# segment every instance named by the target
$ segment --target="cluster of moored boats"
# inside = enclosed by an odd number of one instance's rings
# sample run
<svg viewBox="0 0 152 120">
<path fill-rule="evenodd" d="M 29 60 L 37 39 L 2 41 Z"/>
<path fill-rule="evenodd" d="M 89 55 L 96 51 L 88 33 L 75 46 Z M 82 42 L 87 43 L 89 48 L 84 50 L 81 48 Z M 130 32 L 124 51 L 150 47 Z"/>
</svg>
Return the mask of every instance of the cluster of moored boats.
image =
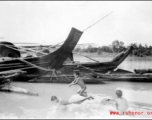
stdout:
<svg viewBox="0 0 152 120">
<path fill-rule="evenodd" d="M 0 52 L 1 56 L 0 65 L 0 83 L 2 87 L 4 84 L 8 84 L 12 81 L 17 81 L 36 82 L 69 83 L 73 80 L 73 71 L 78 70 L 79 70 L 81 74 L 84 78 L 85 83 L 100 83 L 106 80 L 116 80 L 123 81 L 125 80 L 134 81 L 151 82 L 152 74 L 151 76 L 152 70 L 135 70 L 135 72 L 117 69 L 118 65 L 122 63 L 132 50 L 134 46 L 130 46 L 125 52 L 120 53 L 110 61 L 106 62 L 102 62 L 92 59 L 96 62 L 84 62 L 86 63 L 79 62 L 75 62 L 73 59 L 73 54 L 72 52 L 80 38 L 83 33 L 83 32 L 80 31 L 74 28 L 72 28 L 70 33 L 69 35 L 62 45 L 57 49 L 52 52 L 47 52 L 50 50 L 40 51 L 32 49 L 29 49 L 18 47 L 13 44 L 9 42 L 0 42 Z M 21 57 L 21 53 L 23 53 L 19 50 L 24 50 L 24 52 L 31 52 L 38 53 L 38 54 Z"/>
</svg>

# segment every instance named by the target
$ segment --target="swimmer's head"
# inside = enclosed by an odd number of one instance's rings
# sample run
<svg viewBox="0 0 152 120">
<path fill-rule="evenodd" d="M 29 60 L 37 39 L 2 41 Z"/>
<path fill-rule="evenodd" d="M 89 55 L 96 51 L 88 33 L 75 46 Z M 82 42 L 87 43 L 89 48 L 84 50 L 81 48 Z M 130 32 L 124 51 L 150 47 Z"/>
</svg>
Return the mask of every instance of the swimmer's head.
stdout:
<svg viewBox="0 0 152 120">
<path fill-rule="evenodd" d="M 81 74 L 77 71 L 74 71 L 74 76 L 79 76 Z"/>
<path fill-rule="evenodd" d="M 56 96 L 51 96 L 51 101 L 53 102 L 57 102 L 58 100 Z"/>
<path fill-rule="evenodd" d="M 116 93 L 117 97 L 122 97 L 122 91 L 120 90 L 116 90 Z"/>
</svg>

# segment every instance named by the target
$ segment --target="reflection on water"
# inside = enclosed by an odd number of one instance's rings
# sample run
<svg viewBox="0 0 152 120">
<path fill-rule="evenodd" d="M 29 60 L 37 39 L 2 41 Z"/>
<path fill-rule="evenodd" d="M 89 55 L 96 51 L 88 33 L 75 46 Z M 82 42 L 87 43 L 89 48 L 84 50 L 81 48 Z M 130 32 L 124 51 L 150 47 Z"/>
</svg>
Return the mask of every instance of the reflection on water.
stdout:
<svg viewBox="0 0 152 120">
<path fill-rule="evenodd" d="M 53 104 L 50 100 L 51 95 L 55 95 L 60 98 L 65 99 L 69 99 L 72 95 L 76 93 L 79 86 L 75 85 L 69 88 L 67 84 L 44 83 L 28 83 L 14 82 L 13 85 L 25 88 L 26 89 L 36 92 L 40 95 L 38 96 L 29 96 L 25 95 L 1 92 L 0 93 L 0 118 L 45 118 L 49 117 L 52 118 L 51 114 L 53 115 L 56 113 L 56 118 L 60 117 L 61 118 L 65 118 L 63 117 L 70 118 L 105 118 L 104 114 L 110 114 L 106 111 L 107 107 L 103 107 L 100 103 L 94 103 L 88 104 L 84 102 L 83 104 L 78 106 L 76 105 L 69 105 L 67 111 L 63 112 L 65 114 L 56 112 L 57 111 L 50 112 L 50 108 L 54 107 L 53 106 Z M 138 111 L 141 110 L 145 110 L 140 108 L 147 108 L 151 110 L 152 112 L 151 100 L 152 102 L 152 83 L 140 83 L 123 81 L 123 82 L 118 81 L 116 82 L 109 81 L 105 81 L 105 84 L 88 84 L 87 87 L 87 91 L 88 93 L 92 93 L 94 95 L 104 95 L 113 97 L 111 98 L 116 98 L 115 94 L 115 90 L 119 88 L 121 88 L 124 93 L 124 97 L 128 100 L 130 105 L 135 107 L 131 109 L 135 109 Z M 148 60 L 146 61 L 138 60 L 126 59 L 119 67 L 119 68 L 123 68 L 128 70 L 132 70 L 140 68 L 152 68 L 152 64 L 149 63 L 152 62 Z M 105 61 L 112 59 L 110 58 L 105 58 L 104 60 L 100 58 L 96 60 Z M 84 58 L 80 60 L 84 62 L 88 58 L 84 59 Z M 152 116 L 148 115 L 150 116 L 143 116 L 146 117 L 152 117 Z M 125 116 L 126 119 L 129 116 Z M 141 116 L 136 116 L 139 117 L 143 117 Z M 109 117 L 113 117 L 115 116 L 111 116 Z"/>
</svg>

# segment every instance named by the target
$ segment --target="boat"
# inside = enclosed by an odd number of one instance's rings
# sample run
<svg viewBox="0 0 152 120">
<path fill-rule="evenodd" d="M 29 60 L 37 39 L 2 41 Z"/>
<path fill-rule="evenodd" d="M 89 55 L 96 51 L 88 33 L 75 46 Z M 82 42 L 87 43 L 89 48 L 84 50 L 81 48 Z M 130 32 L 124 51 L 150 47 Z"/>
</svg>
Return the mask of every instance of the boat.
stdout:
<svg viewBox="0 0 152 120">
<path fill-rule="evenodd" d="M 73 61 L 73 56 L 72 52 L 74 48 L 79 40 L 83 32 L 80 31 L 74 28 L 72 28 L 70 33 L 67 39 L 60 48 L 51 53 L 44 54 L 40 56 L 30 57 L 21 58 L 20 55 L 21 56 L 17 49 L 17 47 L 12 44 L 7 42 L 2 42 L 4 43 L 0 45 L 0 49 L 5 52 L 2 52 L 4 57 L 5 56 L 9 57 L 10 58 L 2 57 L 2 58 L 0 62 L 0 72 L 4 72 L 3 71 L 7 72 L 11 70 L 21 70 L 27 72 L 24 74 L 20 75 L 14 79 L 12 80 L 16 81 L 20 81 L 41 82 L 49 82 L 64 83 L 68 83 L 72 82 L 73 78 L 73 71 L 75 70 L 79 70 L 82 76 L 84 76 L 84 81 L 87 83 L 101 83 L 101 81 L 97 79 L 96 80 L 97 76 L 86 69 L 85 67 L 88 67 L 96 72 L 102 73 L 106 73 L 110 71 L 113 71 L 118 65 L 122 63 L 132 50 L 134 46 L 130 46 L 124 53 L 124 51 L 115 56 L 111 61 L 105 62 L 98 62 L 100 61 L 93 62 L 77 63 Z M 69 57 L 73 62 L 65 62 Z M 12 45 L 11 47 L 7 45 Z M 4 47 L 6 48 L 8 49 L 4 49 Z"/>
<path fill-rule="evenodd" d="M 83 77 L 84 82 L 88 84 L 97 84 L 104 83 L 103 81 L 99 80 L 97 75 L 91 72 L 87 69 L 85 68 L 89 68 L 96 72 L 102 73 L 104 74 L 110 71 L 112 72 L 118 65 L 122 63 L 132 50 L 133 48 L 133 46 L 131 46 L 124 52 L 122 52 L 115 56 L 111 61 L 105 62 L 97 62 L 91 63 L 93 62 L 78 63 L 72 61 L 72 56 L 71 59 L 72 62 L 64 62 L 62 67 L 60 69 L 56 70 L 54 74 L 46 74 L 39 77 L 37 77 L 33 79 L 29 80 L 29 82 L 36 82 L 57 83 L 70 83 L 74 80 L 73 71 L 78 70 L 80 72 L 80 76 Z"/>
<path fill-rule="evenodd" d="M 147 73 L 141 74 L 134 72 L 133 72 L 126 70 L 121 69 L 117 69 L 117 70 L 109 74 L 105 74 L 97 73 L 98 72 L 94 73 L 99 76 L 99 80 L 100 79 L 103 81 L 123 81 L 138 82 L 152 82 L 152 73 Z"/>
<path fill-rule="evenodd" d="M 45 55 L 38 57 L 32 57 L 24 58 L 16 57 L 8 58 L 2 57 L 1 61 L 0 62 L 0 72 L 8 72 L 12 70 L 15 71 L 21 70 L 27 72 L 24 74 L 22 74 L 15 79 L 12 80 L 17 81 L 28 81 L 28 80 L 36 77 L 40 77 L 40 76 L 48 73 L 50 74 L 54 72 L 56 70 L 60 69 L 63 65 L 64 61 L 70 56 L 72 51 L 75 47 L 80 38 L 83 33 L 75 28 L 72 28 L 69 35 L 68 36 L 66 40 L 60 48 L 53 52 L 46 55 Z M 6 52 L 8 52 L 7 50 Z"/>
<path fill-rule="evenodd" d="M 69 73 L 70 75 L 70 71 L 77 70 L 79 70 L 84 76 L 84 74 L 88 75 L 88 74 L 91 75 L 93 77 L 95 77 L 95 74 L 91 74 L 93 75 L 90 74 L 90 70 L 89 69 L 93 70 L 94 72 L 105 73 L 109 72 L 109 71 L 111 72 L 119 66 L 117 65 L 120 65 L 126 58 L 131 52 L 133 50 L 133 46 L 130 46 L 124 53 L 124 51 L 115 56 L 111 61 L 103 62 L 77 62 L 65 63 L 63 64 L 62 73 L 67 74 Z"/>
<path fill-rule="evenodd" d="M 80 72 L 80 76 L 83 77 L 84 82 L 88 84 L 96 84 L 105 83 L 100 79 L 97 78 L 100 77 L 96 74 L 93 73 L 99 73 L 103 75 L 109 71 L 113 72 L 114 69 L 117 68 L 118 65 L 122 63 L 132 50 L 133 48 L 133 46 L 131 46 L 124 52 L 122 52 L 115 56 L 111 61 L 107 62 L 93 62 L 95 63 L 89 62 L 79 63 L 71 62 L 67 62 L 63 63 L 63 67 L 55 71 L 57 72 L 54 75 L 50 74 L 46 74 L 36 78 L 29 80 L 29 82 L 36 82 L 57 83 L 70 83 L 74 80 L 73 71 L 78 71 Z M 90 71 L 91 70 L 93 71 Z"/>
</svg>

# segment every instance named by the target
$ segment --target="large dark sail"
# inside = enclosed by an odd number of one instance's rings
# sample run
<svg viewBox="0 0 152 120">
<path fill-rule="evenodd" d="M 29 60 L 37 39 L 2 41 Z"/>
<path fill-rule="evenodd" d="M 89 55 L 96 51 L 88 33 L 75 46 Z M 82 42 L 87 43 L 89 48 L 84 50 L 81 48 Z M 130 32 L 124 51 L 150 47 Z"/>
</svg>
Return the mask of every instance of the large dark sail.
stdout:
<svg viewBox="0 0 152 120">
<path fill-rule="evenodd" d="M 54 57 L 51 57 L 50 62 L 49 64 L 50 68 L 54 68 L 57 69 L 61 67 L 63 63 L 67 58 L 68 57 L 72 54 L 71 53 L 75 47 L 83 32 L 80 31 L 74 28 L 72 28 L 70 33 L 68 37 L 62 46 L 57 50 L 50 55 Z M 44 59 L 47 59 L 45 58 L 49 56 L 45 56 Z"/>
</svg>

